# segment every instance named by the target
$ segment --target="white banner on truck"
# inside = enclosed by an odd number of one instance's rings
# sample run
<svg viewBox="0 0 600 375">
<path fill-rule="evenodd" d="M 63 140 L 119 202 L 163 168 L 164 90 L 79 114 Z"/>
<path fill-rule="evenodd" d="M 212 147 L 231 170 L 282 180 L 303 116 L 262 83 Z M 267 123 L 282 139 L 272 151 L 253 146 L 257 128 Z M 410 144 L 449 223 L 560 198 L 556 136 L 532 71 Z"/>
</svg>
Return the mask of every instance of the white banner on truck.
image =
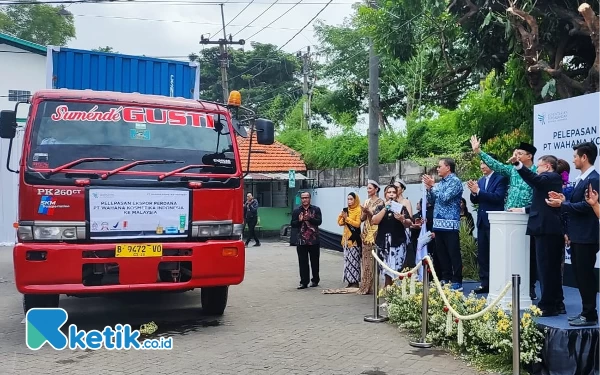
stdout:
<svg viewBox="0 0 600 375">
<path fill-rule="evenodd" d="M 120 239 L 143 238 L 164 238 L 187 237 L 189 232 L 190 198 L 188 190 L 124 189 L 89 189 L 90 239 Z"/>
<path fill-rule="evenodd" d="M 573 146 L 583 142 L 592 142 L 599 146 L 600 142 L 599 134 L 600 120 L 600 114 L 598 110 L 600 99 L 600 93 L 587 94 L 572 98 L 545 103 L 534 106 L 534 145 L 537 149 L 536 159 L 544 155 L 553 155 L 558 158 L 568 161 L 571 167 L 569 180 L 572 184 L 581 172 L 574 167 L 573 160 Z M 565 263 L 571 264 L 570 249 L 566 249 Z M 596 158 L 595 169 L 599 172 L 600 158 Z M 600 257 L 597 255 L 595 268 L 600 268 Z"/>
</svg>

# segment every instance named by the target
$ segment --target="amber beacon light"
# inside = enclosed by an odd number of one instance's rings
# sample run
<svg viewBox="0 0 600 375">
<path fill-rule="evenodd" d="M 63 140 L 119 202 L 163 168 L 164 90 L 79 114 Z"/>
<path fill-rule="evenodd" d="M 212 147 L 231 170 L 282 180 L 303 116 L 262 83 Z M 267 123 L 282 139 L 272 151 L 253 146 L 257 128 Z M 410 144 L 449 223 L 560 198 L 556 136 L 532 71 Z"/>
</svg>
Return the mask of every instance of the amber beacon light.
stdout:
<svg viewBox="0 0 600 375">
<path fill-rule="evenodd" d="M 239 91 L 235 91 L 235 90 L 230 92 L 228 100 L 228 106 L 238 107 L 241 106 L 241 95 Z"/>
</svg>

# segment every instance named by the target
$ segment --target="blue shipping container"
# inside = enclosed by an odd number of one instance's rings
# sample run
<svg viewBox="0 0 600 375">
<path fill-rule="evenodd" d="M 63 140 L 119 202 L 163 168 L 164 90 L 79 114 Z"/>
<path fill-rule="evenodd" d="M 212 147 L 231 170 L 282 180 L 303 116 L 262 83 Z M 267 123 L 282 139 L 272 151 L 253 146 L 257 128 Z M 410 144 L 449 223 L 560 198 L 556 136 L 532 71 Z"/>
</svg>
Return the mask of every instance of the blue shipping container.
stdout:
<svg viewBox="0 0 600 375">
<path fill-rule="evenodd" d="M 48 46 L 47 62 L 47 88 L 58 89 L 62 88 L 79 90 L 88 89 L 99 91 L 113 91 L 127 93 L 137 93 L 194 99 L 199 100 L 199 65 L 194 62 L 185 62 L 144 57 L 73 49 L 64 47 Z"/>
</svg>

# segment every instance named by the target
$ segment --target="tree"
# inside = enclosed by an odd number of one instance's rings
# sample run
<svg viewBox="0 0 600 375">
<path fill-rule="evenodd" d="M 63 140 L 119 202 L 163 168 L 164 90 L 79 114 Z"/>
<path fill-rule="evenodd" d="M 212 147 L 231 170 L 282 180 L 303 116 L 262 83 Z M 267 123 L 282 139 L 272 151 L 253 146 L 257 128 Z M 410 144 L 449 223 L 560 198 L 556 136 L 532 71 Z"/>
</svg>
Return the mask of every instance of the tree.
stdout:
<svg viewBox="0 0 600 375">
<path fill-rule="evenodd" d="M 229 90 L 239 90 L 242 96 L 242 105 L 262 114 L 268 113 L 276 124 L 281 126 L 286 115 L 296 104 L 302 95 L 302 86 L 300 82 L 300 61 L 296 56 L 279 50 L 276 46 L 269 44 L 252 43 L 252 49 L 248 51 L 232 48 L 228 50 L 229 63 L 228 70 L 228 84 Z M 220 102 L 222 101 L 219 47 L 203 49 L 199 54 L 190 54 L 189 59 L 200 63 L 201 75 L 201 85 L 200 98 Z"/>
<path fill-rule="evenodd" d="M 47 4 L 37 3 L 39 4 L 19 4 L 0 7 L 0 31 L 8 33 L 22 39 L 42 45 L 52 45 L 63 46 L 76 35 L 73 16 L 64 6 L 54 6 Z"/>
<path fill-rule="evenodd" d="M 598 91 L 599 69 L 599 37 L 598 2 L 580 4 L 577 0 L 542 0 L 517 4 L 510 0 L 503 0 L 492 2 L 485 0 L 454 0 L 449 8 L 452 13 L 460 16 L 459 21 L 462 27 L 475 41 L 484 58 L 496 57 L 500 62 L 506 61 L 509 53 L 520 53 L 524 61 L 528 83 L 540 100 L 548 100 L 557 95 L 562 98 Z"/>
<path fill-rule="evenodd" d="M 119 53 L 119 52 L 114 50 L 113 47 L 109 46 L 104 46 L 106 47 L 99 47 L 91 50 L 94 51 L 98 52 L 113 53 Z"/>
</svg>

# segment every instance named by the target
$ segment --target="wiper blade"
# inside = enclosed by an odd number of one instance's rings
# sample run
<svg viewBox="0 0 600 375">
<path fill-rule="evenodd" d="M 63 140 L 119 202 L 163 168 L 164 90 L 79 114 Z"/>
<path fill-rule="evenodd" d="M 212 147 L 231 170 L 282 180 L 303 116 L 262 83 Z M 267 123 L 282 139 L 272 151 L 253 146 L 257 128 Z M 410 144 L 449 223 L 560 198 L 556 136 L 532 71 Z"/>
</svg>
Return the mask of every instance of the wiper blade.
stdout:
<svg viewBox="0 0 600 375">
<path fill-rule="evenodd" d="M 199 168 L 212 167 L 214 167 L 210 165 L 196 164 L 191 164 L 171 171 L 161 175 L 158 177 L 158 181 L 162 181 L 162 180 L 175 174 L 178 173 L 191 169 Z"/>
<path fill-rule="evenodd" d="M 139 165 L 156 164 L 166 164 L 183 163 L 183 161 L 169 160 L 138 160 L 131 163 L 127 164 L 105 173 L 101 177 L 101 179 L 105 180 L 110 176 L 134 167 Z"/>
<path fill-rule="evenodd" d="M 96 157 L 89 157 L 87 158 L 83 158 L 75 160 L 57 167 L 51 170 L 44 174 L 46 178 L 47 178 L 61 171 L 86 162 L 109 161 L 125 161 L 131 159 L 118 158 Z"/>
</svg>

